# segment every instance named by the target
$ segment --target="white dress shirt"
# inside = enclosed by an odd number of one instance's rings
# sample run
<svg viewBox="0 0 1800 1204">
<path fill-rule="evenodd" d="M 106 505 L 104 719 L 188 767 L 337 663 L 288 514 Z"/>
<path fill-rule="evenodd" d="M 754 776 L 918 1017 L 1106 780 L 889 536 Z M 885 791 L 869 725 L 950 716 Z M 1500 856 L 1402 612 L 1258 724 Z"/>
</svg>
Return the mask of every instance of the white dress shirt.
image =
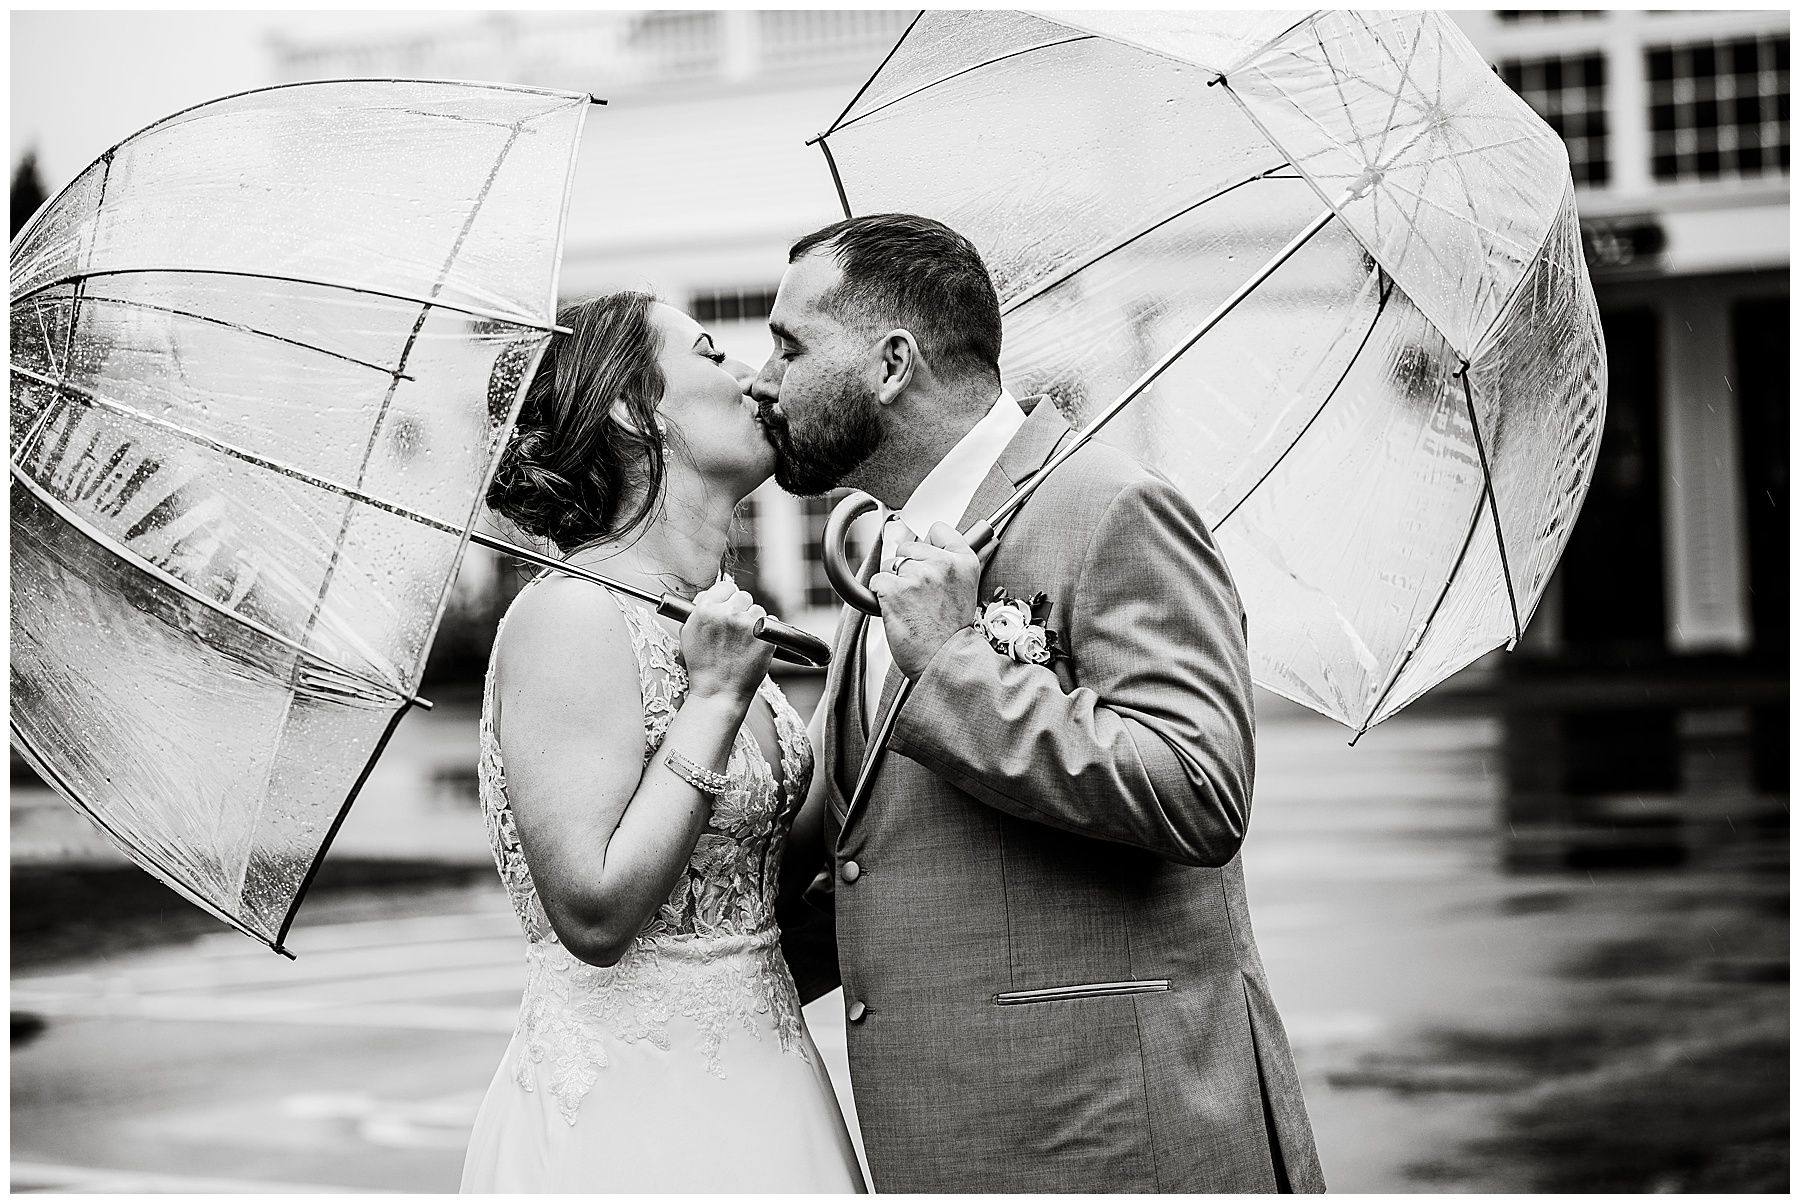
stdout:
<svg viewBox="0 0 1800 1204">
<path fill-rule="evenodd" d="M 940 521 L 955 528 L 998 458 L 1026 421 L 1026 413 L 1004 388 L 992 407 L 921 481 L 898 514 L 917 539 L 923 540 L 933 524 Z M 865 639 L 864 721 L 872 726 L 886 676 L 893 663 L 881 619 L 872 617 L 867 623 Z"/>
</svg>

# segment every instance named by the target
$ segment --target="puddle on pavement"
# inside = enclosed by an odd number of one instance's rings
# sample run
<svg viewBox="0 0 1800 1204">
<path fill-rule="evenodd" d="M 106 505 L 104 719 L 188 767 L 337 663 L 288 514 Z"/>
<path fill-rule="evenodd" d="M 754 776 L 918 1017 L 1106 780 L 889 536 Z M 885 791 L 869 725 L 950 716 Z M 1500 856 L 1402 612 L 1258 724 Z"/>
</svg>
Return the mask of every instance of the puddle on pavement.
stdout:
<svg viewBox="0 0 1800 1204">
<path fill-rule="evenodd" d="M 1436 809 L 1490 790 L 1493 810 L 1464 836 L 1468 871 L 1437 908 L 1388 912 L 1393 921 L 1458 931 L 1462 940 L 1417 953 L 1399 947 L 1417 933 L 1387 930 L 1395 949 L 1369 948 L 1444 993 L 1431 974 L 1480 976 L 1482 986 L 1410 1012 L 1398 1001 L 1383 1032 L 1310 1050 L 1322 1119 L 1333 1120 L 1341 1189 L 1436 1192 L 1785 1192 L 1788 1187 L 1788 819 L 1785 771 L 1772 773 L 1751 708 L 1712 706 L 1566 713 L 1497 708 L 1495 739 L 1459 747 Z M 1397 739 L 1388 775 L 1332 760 L 1324 792 L 1360 805 L 1358 773 L 1385 798 L 1428 777 L 1433 765 Z M 1421 838 L 1421 816 L 1406 815 L 1383 842 L 1398 847 Z M 1367 871 L 1367 857 L 1344 830 L 1331 852 Z M 1423 707 L 1401 737 L 1432 730 Z M 1320 817 L 1310 810 L 1294 818 L 1317 828 Z"/>
<path fill-rule="evenodd" d="M 1743 864 L 1685 871 L 1565 871 L 1581 888 L 1564 890 L 1529 882 L 1497 905 L 1501 914 L 1549 916 L 1572 929 L 1592 934 L 1555 968 L 1560 1004 L 1508 1028 L 1442 1026 L 1371 1051 L 1327 1076 L 1334 1089 L 1379 1091 L 1403 1099 L 1485 1096 L 1494 1103 L 1487 1131 L 1411 1163 L 1404 1171 L 1420 1190 L 1547 1192 L 1786 1192 L 1788 1185 L 1788 935 L 1786 878 L 1767 872 L 1771 859 L 1756 855 Z"/>
</svg>

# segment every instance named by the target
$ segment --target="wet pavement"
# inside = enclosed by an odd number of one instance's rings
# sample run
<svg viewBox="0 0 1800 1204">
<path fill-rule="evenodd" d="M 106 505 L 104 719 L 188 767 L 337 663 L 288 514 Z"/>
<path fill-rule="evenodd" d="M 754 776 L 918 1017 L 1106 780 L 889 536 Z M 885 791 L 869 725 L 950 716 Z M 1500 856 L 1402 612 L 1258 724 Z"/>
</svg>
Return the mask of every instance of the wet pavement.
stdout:
<svg viewBox="0 0 1800 1204">
<path fill-rule="evenodd" d="M 1347 748 L 1343 729 L 1268 695 L 1259 695 L 1259 787 L 1245 864 L 1258 940 L 1306 1089 L 1327 1179 L 1334 1191 L 1775 1190 L 1786 1187 L 1786 876 L 1761 846 L 1724 847 L 1677 870 L 1507 872 L 1498 718 L 1469 702 L 1414 708 Z M 45 1029 L 13 1047 L 13 1189 L 30 1191 L 455 1190 L 468 1124 L 506 1043 L 522 975 L 517 933 L 497 884 L 399 891 L 309 902 L 294 935 L 292 964 L 232 934 L 19 972 L 12 1005 L 45 1017 Z M 467 711 L 446 706 L 400 735 L 343 834 L 361 855 L 387 855 L 415 839 L 450 861 L 486 858 L 466 771 L 473 733 Z M 842 1024 L 828 997 L 807 1012 L 843 1095 Z M 27 824 L 38 849 L 56 845 L 58 820 L 15 801 L 15 834 Z"/>
</svg>

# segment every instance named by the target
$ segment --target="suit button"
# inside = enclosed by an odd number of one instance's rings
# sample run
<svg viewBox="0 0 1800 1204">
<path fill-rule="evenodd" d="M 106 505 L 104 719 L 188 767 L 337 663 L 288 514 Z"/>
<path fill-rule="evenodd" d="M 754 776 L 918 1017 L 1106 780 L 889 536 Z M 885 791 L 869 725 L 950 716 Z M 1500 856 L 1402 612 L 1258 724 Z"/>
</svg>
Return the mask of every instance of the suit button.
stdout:
<svg viewBox="0 0 1800 1204">
<path fill-rule="evenodd" d="M 856 1000 L 850 1006 L 847 1013 L 848 1020 L 853 1023 L 862 1022 L 867 1010 L 865 1005 L 862 1001 Z"/>
<path fill-rule="evenodd" d="M 847 883 L 853 883 L 860 877 L 861 869 L 856 861 L 852 860 L 843 863 L 840 871 L 843 880 Z"/>
</svg>

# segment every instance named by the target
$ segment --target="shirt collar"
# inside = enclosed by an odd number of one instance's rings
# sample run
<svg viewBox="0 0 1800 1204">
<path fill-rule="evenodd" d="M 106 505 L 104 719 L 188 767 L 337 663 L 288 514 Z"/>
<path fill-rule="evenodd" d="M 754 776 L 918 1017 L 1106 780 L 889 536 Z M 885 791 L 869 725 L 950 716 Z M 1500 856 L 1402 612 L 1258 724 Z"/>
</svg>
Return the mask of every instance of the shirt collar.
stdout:
<svg viewBox="0 0 1800 1204">
<path fill-rule="evenodd" d="M 1010 442 L 1026 422 L 1026 413 L 1004 387 L 992 407 L 921 481 L 899 513 L 902 519 L 914 534 L 922 539 L 933 523 L 941 521 L 955 528 L 981 485 Z"/>
</svg>

